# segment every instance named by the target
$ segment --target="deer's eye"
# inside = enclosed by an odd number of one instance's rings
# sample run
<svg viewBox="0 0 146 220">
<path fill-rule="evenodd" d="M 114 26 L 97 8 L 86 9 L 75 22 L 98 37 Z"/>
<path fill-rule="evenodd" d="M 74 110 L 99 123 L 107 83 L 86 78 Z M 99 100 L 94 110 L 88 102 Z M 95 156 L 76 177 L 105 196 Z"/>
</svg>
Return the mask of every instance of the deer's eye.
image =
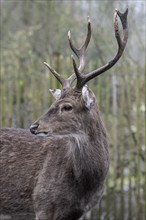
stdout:
<svg viewBox="0 0 146 220">
<path fill-rule="evenodd" d="M 63 106 L 61 110 L 62 111 L 71 111 L 73 109 L 72 105 L 68 104 L 67 104 Z"/>
</svg>

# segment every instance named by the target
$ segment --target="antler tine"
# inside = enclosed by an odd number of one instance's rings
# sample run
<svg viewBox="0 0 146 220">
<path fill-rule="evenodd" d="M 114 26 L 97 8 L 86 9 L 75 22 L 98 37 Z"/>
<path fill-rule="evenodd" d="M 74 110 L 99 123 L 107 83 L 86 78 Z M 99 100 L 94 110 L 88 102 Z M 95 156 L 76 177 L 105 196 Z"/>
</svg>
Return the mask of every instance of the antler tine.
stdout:
<svg viewBox="0 0 146 220">
<path fill-rule="evenodd" d="M 79 69 L 78 69 L 73 55 L 71 55 L 72 60 L 73 64 L 74 71 L 77 79 L 82 78 L 82 76 L 79 71 Z"/>
<path fill-rule="evenodd" d="M 89 16 L 88 18 L 88 30 L 85 42 L 84 43 L 80 48 L 76 48 L 73 44 L 72 42 L 70 30 L 68 33 L 68 35 L 69 43 L 71 48 L 78 58 L 79 59 L 79 63 L 80 63 L 78 68 L 81 73 L 84 68 L 85 64 L 85 52 L 88 45 L 90 41 L 91 37 L 91 24 Z"/>
<path fill-rule="evenodd" d="M 103 66 L 91 72 L 84 76 L 80 74 L 80 77 L 78 77 L 78 81 L 76 87 L 76 89 L 81 90 L 84 85 L 90 80 L 106 71 L 109 69 L 118 61 L 122 54 L 125 48 L 128 38 L 128 26 L 127 22 L 128 8 L 124 13 L 120 13 L 117 9 L 115 9 L 114 20 L 114 24 L 115 36 L 117 40 L 118 46 L 118 51 L 115 57 L 109 62 Z M 123 39 L 121 39 L 119 31 L 118 23 L 117 19 L 117 15 L 118 15 L 121 21 L 123 29 L 124 35 Z"/>
<path fill-rule="evenodd" d="M 76 48 L 73 44 L 72 42 L 70 30 L 68 33 L 68 38 L 70 46 L 72 50 L 78 58 L 79 60 L 79 66 L 78 68 L 79 72 L 82 72 L 84 68 L 85 64 L 85 54 L 86 48 L 87 48 L 91 38 L 91 24 L 89 16 L 88 17 L 88 23 L 87 27 L 88 29 L 86 38 L 84 43 L 80 48 Z M 75 73 L 71 75 L 68 79 L 68 80 L 70 83 L 70 84 L 76 79 L 76 75 Z"/>
<path fill-rule="evenodd" d="M 68 35 L 69 43 L 71 48 L 78 58 L 79 60 L 79 64 L 80 62 L 78 70 L 81 71 L 84 69 L 85 63 L 85 51 L 90 41 L 91 35 L 91 25 L 89 17 L 88 18 L 88 30 L 85 42 L 84 43 L 80 48 L 75 48 L 73 44 L 71 38 L 71 34 L 69 30 Z M 63 88 L 67 88 L 71 86 L 72 82 L 76 79 L 76 73 L 74 73 L 67 79 L 65 79 L 51 67 L 48 63 L 44 62 L 44 63 L 51 72 L 57 79 L 59 81 Z"/>
<path fill-rule="evenodd" d="M 58 73 L 47 63 L 45 61 L 44 63 L 50 71 L 57 79 L 64 88 L 66 84 L 66 80 Z"/>
</svg>

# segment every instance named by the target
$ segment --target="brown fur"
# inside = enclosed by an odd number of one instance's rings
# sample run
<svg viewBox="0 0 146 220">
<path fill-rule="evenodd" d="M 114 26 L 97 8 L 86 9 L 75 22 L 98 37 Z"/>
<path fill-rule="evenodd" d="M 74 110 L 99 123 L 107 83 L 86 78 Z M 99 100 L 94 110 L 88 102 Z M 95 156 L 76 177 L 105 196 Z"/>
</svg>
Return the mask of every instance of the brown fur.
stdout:
<svg viewBox="0 0 146 220">
<path fill-rule="evenodd" d="M 107 137 L 95 100 L 90 109 L 86 109 L 81 93 L 72 89 L 63 93 L 60 99 L 54 102 L 46 114 L 42 116 L 39 120 L 34 123 L 38 125 L 36 135 L 32 135 L 29 131 L 22 129 L 6 128 L 0 129 L 0 135 L 1 155 L 0 166 L 1 170 L 0 175 L 1 182 L 0 183 L 1 192 L 0 203 L 1 204 L 0 213 L 5 214 L 19 212 L 35 212 L 36 220 L 77 220 L 91 208 L 101 198 L 104 186 L 105 179 L 108 171 L 109 161 Z M 63 106 L 69 103 L 74 108 L 70 111 L 63 111 Z M 46 135 L 43 137 L 37 136 L 41 133 Z M 95 99 L 93 94 L 90 90 L 90 96 Z"/>
</svg>

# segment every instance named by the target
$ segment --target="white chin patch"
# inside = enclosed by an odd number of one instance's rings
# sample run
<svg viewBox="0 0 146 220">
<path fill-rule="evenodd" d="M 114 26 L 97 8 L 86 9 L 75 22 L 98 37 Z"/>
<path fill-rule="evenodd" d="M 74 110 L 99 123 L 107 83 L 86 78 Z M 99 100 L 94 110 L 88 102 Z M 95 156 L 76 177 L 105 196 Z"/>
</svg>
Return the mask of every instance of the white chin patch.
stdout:
<svg viewBox="0 0 146 220">
<path fill-rule="evenodd" d="M 48 135 L 48 133 L 39 133 L 35 135 L 44 137 Z"/>
</svg>

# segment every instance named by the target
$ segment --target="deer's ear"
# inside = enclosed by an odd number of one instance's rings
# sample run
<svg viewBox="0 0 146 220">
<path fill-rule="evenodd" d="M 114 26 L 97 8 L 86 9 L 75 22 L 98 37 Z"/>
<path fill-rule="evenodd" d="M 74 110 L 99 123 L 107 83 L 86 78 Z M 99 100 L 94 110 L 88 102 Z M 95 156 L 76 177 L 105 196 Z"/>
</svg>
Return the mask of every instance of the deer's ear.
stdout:
<svg viewBox="0 0 146 220">
<path fill-rule="evenodd" d="M 82 90 L 82 95 L 86 108 L 90 110 L 91 106 L 94 105 L 95 99 L 91 91 L 88 89 L 87 85 L 85 85 Z"/>
<path fill-rule="evenodd" d="M 49 89 L 49 90 L 53 96 L 56 100 L 60 98 L 61 94 L 61 90 L 59 89 L 54 89 L 56 90 Z"/>
</svg>

